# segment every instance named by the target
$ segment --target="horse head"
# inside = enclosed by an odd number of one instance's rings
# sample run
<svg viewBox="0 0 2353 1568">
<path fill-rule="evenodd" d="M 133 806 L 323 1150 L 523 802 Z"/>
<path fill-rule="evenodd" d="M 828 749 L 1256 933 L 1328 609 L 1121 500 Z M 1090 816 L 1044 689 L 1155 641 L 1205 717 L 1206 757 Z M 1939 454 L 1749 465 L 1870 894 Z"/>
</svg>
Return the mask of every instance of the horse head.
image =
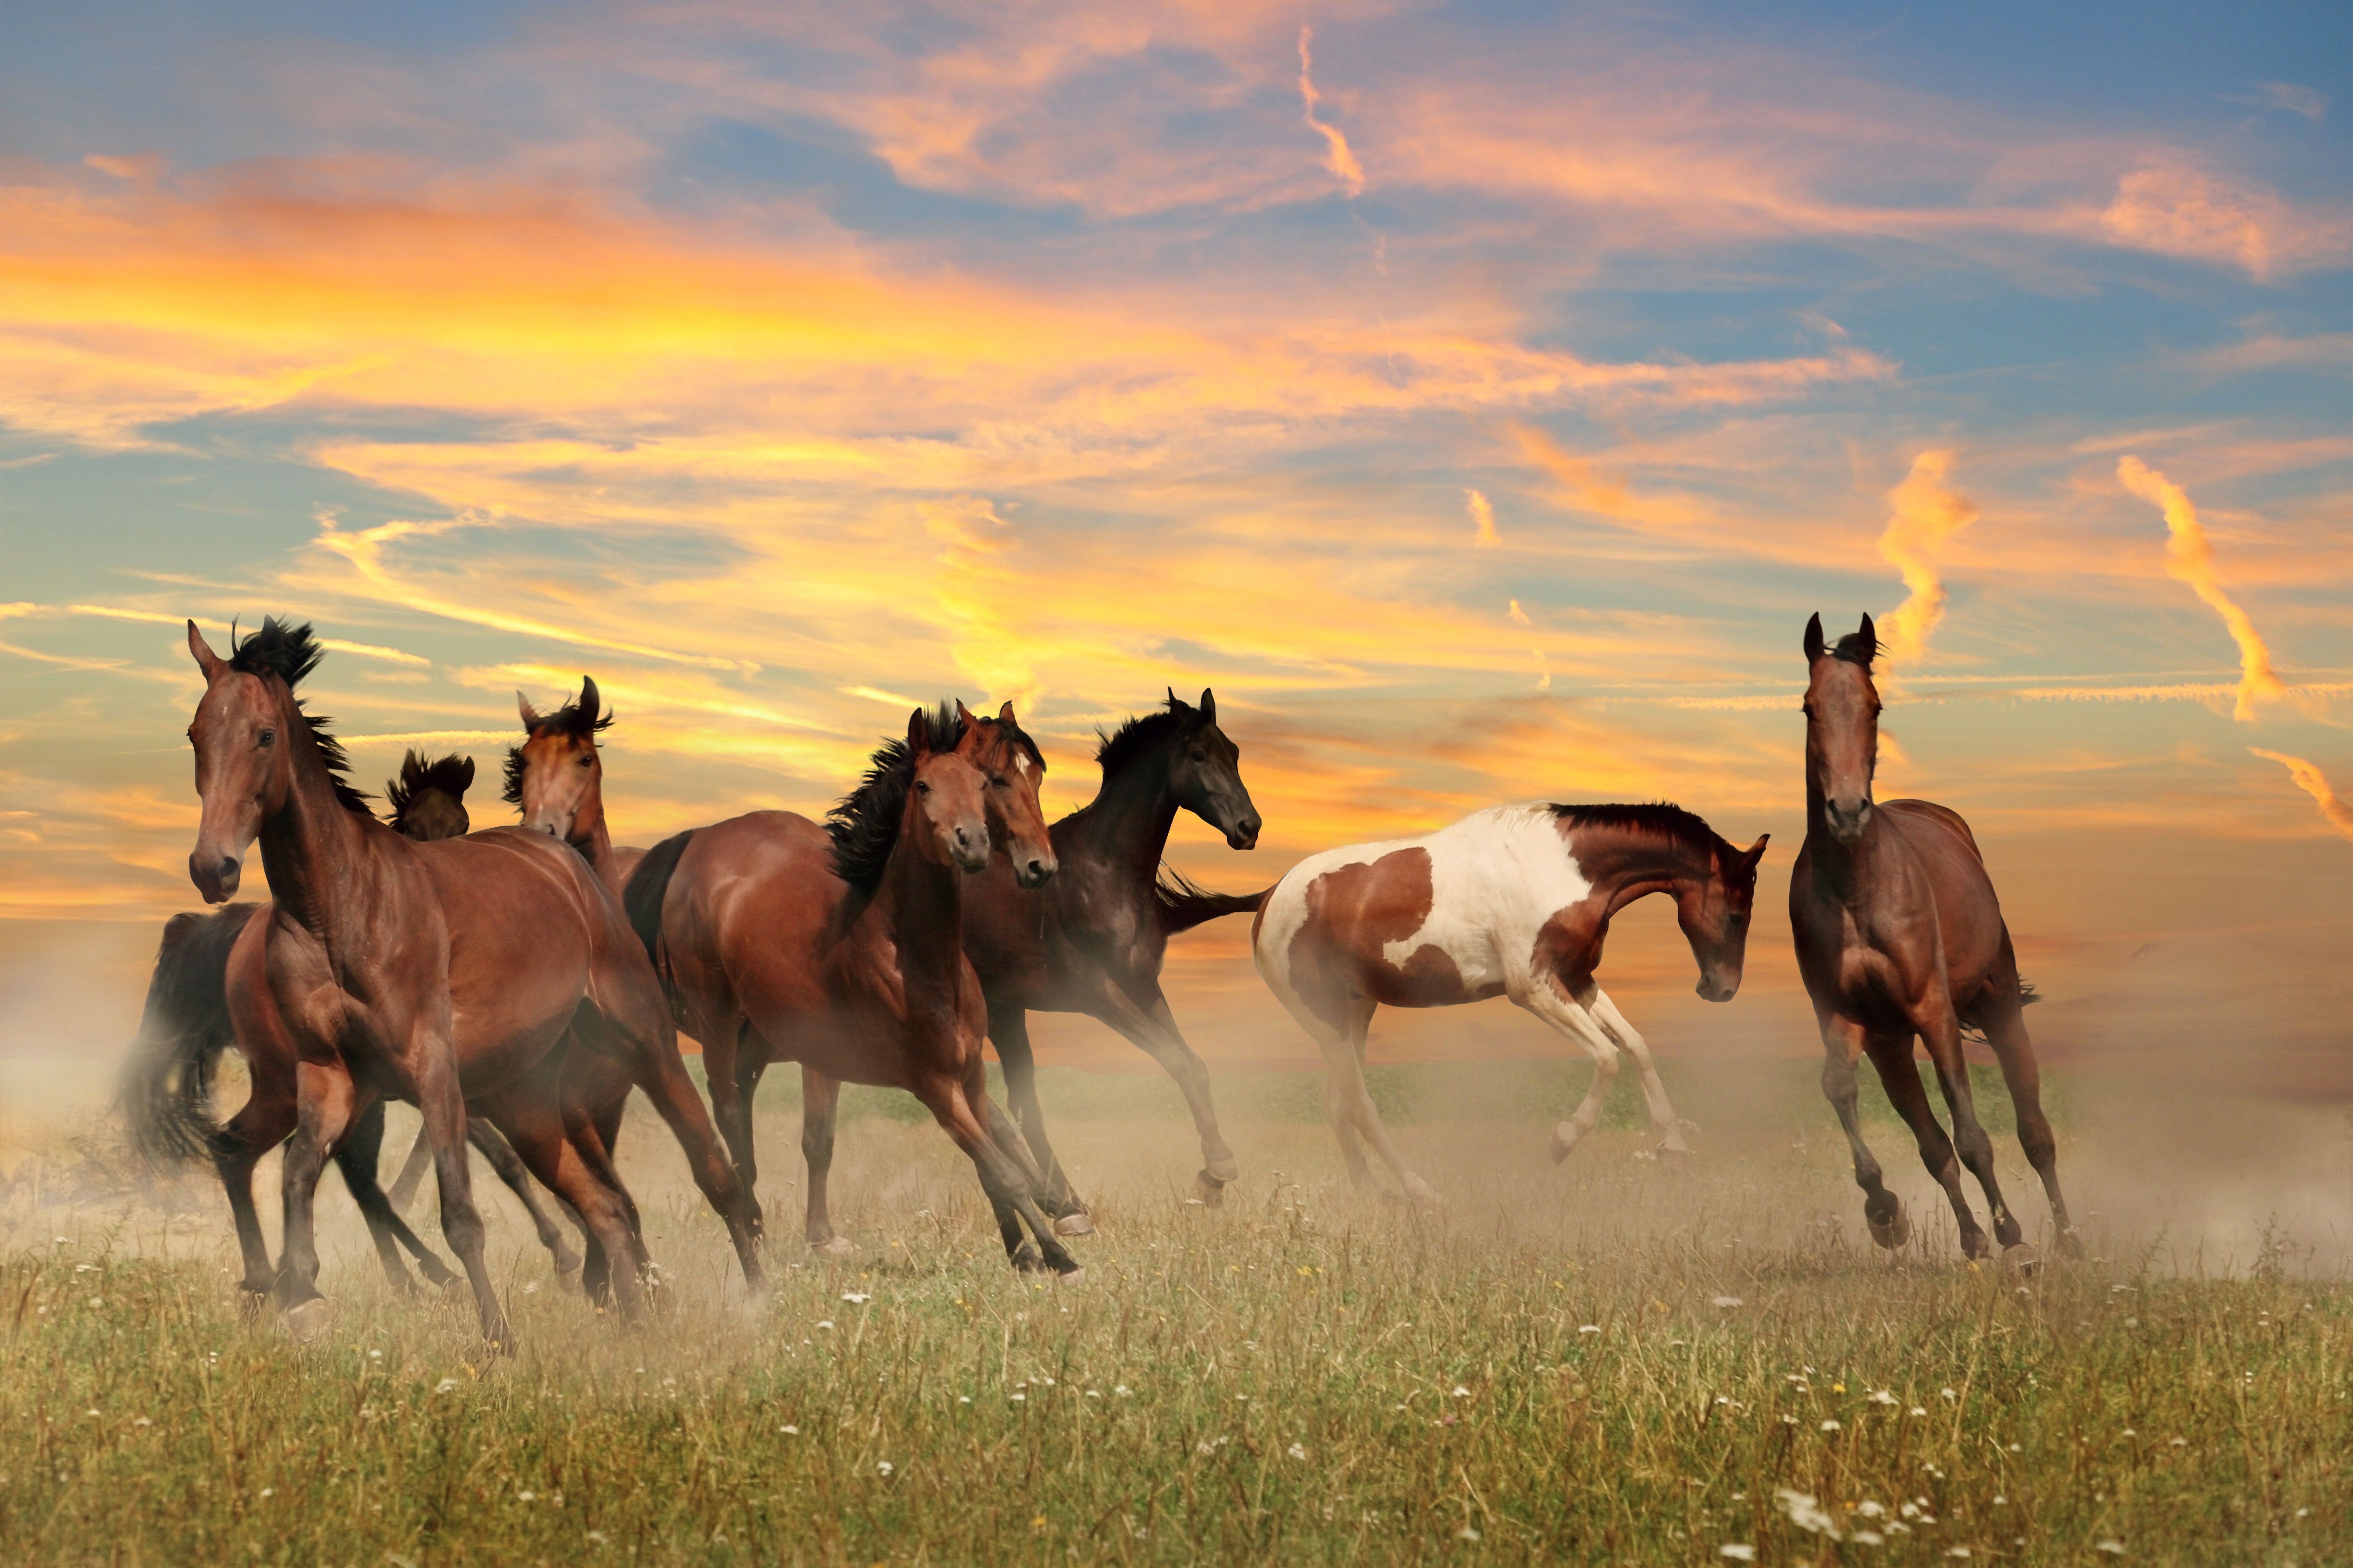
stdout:
<svg viewBox="0 0 2353 1568">
<path fill-rule="evenodd" d="M 1711 875 L 1678 890 L 1678 921 L 1701 971 L 1697 992 L 1702 998 L 1715 1003 L 1728 1002 L 1736 994 L 1743 978 L 1746 948 L 1760 862 L 1770 837 L 1766 834 L 1745 851 L 1717 837 L 1713 844 Z"/>
<path fill-rule="evenodd" d="M 959 700 L 956 712 L 965 728 L 957 750 L 985 779 L 985 809 L 991 843 L 1007 850 L 1018 885 L 1025 889 L 1039 887 L 1056 874 L 1060 865 L 1043 816 L 1039 794 L 1045 765 L 1041 753 L 1019 726 L 1011 701 L 1006 701 L 994 720 L 975 719 Z"/>
<path fill-rule="evenodd" d="M 387 782 L 386 799 L 391 808 L 390 824 L 396 831 L 417 842 L 428 842 L 466 836 L 470 830 L 470 820 L 462 798 L 475 778 L 474 760 L 454 754 L 428 762 L 412 748 L 406 753 L 399 776 Z"/>
<path fill-rule="evenodd" d="M 522 693 L 517 692 L 519 711 L 526 731 L 524 742 L 508 752 L 505 800 L 520 808 L 524 827 L 577 844 L 587 839 L 601 814 L 601 753 L 596 736 L 613 722 L 613 716 L 603 709 L 594 679 L 584 677 L 581 693 L 551 714 L 541 715 Z"/>
<path fill-rule="evenodd" d="M 990 794 L 984 775 L 963 752 L 976 727 L 968 723 L 958 745 L 943 751 L 933 748 L 933 720 L 920 707 L 913 711 L 905 742 L 913 773 L 900 828 L 900 838 L 910 842 L 927 863 L 943 867 L 952 865 L 968 874 L 981 872 L 988 863 L 991 843 L 986 797 Z"/>
<path fill-rule="evenodd" d="M 284 808 L 293 790 L 292 750 L 301 720 L 290 688 L 317 659 L 306 627 L 289 635 L 272 619 L 226 660 L 214 653 L 191 619 L 187 626 L 188 647 L 207 684 L 187 732 L 195 754 L 195 783 L 203 807 L 197 837 L 189 858 L 189 876 L 208 904 L 224 903 L 239 889 L 243 858 L 266 822 Z M 269 658 L 283 645 L 298 647 L 293 664 L 282 667 Z"/>
<path fill-rule="evenodd" d="M 1862 837 L 1873 815 L 1872 786 L 1875 771 L 1880 701 L 1871 673 L 1878 645 L 1872 619 L 1863 615 L 1858 631 L 1841 637 L 1834 647 L 1826 647 L 1819 614 L 1809 620 L 1804 645 L 1810 666 L 1810 682 L 1803 706 L 1807 720 L 1807 764 L 1810 798 L 1820 799 L 1828 831 L 1841 844 L 1852 845 Z"/>
<path fill-rule="evenodd" d="M 1169 755 L 1169 784 L 1180 805 L 1220 831 L 1232 849 L 1251 849 L 1256 846 L 1262 821 L 1239 773 L 1239 748 L 1218 728 L 1213 690 L 1205 688 L 1198 708 L 1188 708 L 1169 689 L 1170 710 L 1184 719 Z"/>
</svg>

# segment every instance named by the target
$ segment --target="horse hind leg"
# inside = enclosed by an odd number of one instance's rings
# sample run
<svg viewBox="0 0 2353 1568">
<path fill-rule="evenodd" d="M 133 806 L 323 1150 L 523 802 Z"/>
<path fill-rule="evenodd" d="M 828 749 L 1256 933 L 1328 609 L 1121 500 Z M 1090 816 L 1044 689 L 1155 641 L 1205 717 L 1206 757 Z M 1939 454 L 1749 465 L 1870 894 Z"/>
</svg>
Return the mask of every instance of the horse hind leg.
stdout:
<svg viewBox="0 0 2353 1568">
<path fill-rule="evenodd" d="M 1996 1236 L 2004 1249 L 2015 1248 L 2023 1241 L 2022 1229 L 2000 1192 L 1991 1141 L 1976 1113 L 1973 1089 L 1960 1040 L 1958 1018 L 1949 1005 L 1919 1033 L 1936 1071 L 1953 1123 L 1952 1141 L 1965 1167 L 1973 1174 L 1989 1203 Z"/>
<path fill-rule="evenodd" d="M 2042 1182 L 2052 1214 L 2057 1246 L 2070 1255 L 2081 1254 L 2081 1238 L 2070 1220 L 2057 1175 L 2055 1139 L 2041 1102 L 2039 1066 L 2022 1016 L 2022 1002 L 2013 969 L 2002 981 L 1990 984 L 1973 1008 L 2000 1066 L 2013 1105 L 2020 1141 L 2029 1161 Z"/>
<path fill-rule="evenodd" d="M 355 1120 L 347 1137 L 335 1150 L 332 1158 L 365 1222 L 389 1286 L 401 1295 L 415 1295 L 416 1287 L 401 1259 L 398 1247 L 405 1247 L 417 1258 L 420 1269 L 437 1288 L 457 1278 L 416 1236 L 388 1203 L 376 1179 L 385 1124 L 384 1100 L 376 1100 Z"/>
<path fill-rule="evenodd" d="M 1338 1079 L 1342 1107 L 1355 1130 L 1392 1171 L 1409 1203 L 1427 1209 L 1440 1206 L 1444 1200 L 1408 1163 L 1388 1134 L 1366 1088 L 1364 1072 L 1370 1022 L 1377 1010 L 1377 1003 L 1360 997 L 1352 1003 L 1345 1054 L 1345 1071 L 1327 1078 L 1327 1103 L 1329 1107 L 1333 1077 Z M 1335 1054 L 1326 1050 L 1327 1065 Z"/>
<path fill-rule="evenodd" d="M 829 1174 L 834 1154 L 840 1081 L 803 1064 L 803 1145 L 807 1184 L 805 1237 L 812 1251 L 826 1258 L 854 1257 L 857 1245 L 836 1234 L 829 1218 Z"/>
<path fill-rule="evenodd" d="M 1008 1257 L 1017 1268 L 1034 1267 L 1025 1256 L 1029 1245 L 1020 1239 L 1020 1226 L 1025 1224 L 1035 1239 L 1037 1256 L 1044 1268 L 1073 1284 L 1083 1278 L 1083 1270 L 1062 1245 L 1019 1166 L 1008 1158 L 983 1119 L 987 1114 L 986 1079 L 976 1059 L 970 1082 L 939 1075 L 920 1079 L 915 1091 L 943 1127 L 974 1162 L 984 1190 L 997 1217 L 1008 1248 Z"/>
<path fill-rule="evenodd" d="M 1062 1234 L 1088 1234 L 1094 1227 L 1050 1143 L 1037 1089 L 1034 1054 L 1027 1030 L 1026 1009 L 1016 1004 L 991 1002 L 988 1010 L 989 1038 L 1002 1064 L 1007 1096 L 1013 1114 L 1007 1121 L 1021 1135 L 1023 1154 L 1038 1170 L 1037 1190 L 1040 1207 L 1050 1215 Z M 1003 1132 L 993 1119 L 991 1130 Z"/>
</svg>

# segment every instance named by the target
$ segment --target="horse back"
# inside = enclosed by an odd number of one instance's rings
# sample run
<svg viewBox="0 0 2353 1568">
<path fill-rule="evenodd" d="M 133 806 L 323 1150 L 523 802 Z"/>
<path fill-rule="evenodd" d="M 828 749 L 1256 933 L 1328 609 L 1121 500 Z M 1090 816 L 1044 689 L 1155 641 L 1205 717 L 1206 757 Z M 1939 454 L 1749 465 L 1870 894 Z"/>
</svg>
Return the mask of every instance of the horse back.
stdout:
<svg viewBox="0 0 2353 1568">
<path fill-rule="evenodd" d="M 578 852 L 556 839 L 515 826 L 502 826 L 468 837 L 411 846 L 414 859 L 436 891 L 448 936 L 449 993 L 461 1069 L 480 1049 L 559 1037 L 616 959 L 634 954 L 649 987 L 653 978 L 615 897 Z"/>
<path fill-rule="evenodd" d="M 1911 852 L 1932 889 L 1949 979 L 1957 999 L 1970 994 L 1997 961 L 2004 944 L 2005 930 L 1997 895 L 1978 845 L 1965 820 L 1951 809 L 1926 801 L 1898 800 L 1878 807 Z"/>
<path fill-rule="evenodd" d="M 665 959 L 685 1012 L 709 1028 L 735 1012 L 758 1013 L 775 1005 L 798 1009 L 816 984 L 816 968 L 850 890 L 833 871 L 830 838 L 817 823 L 793 813 L 765 811 L 748 814 L 698 830 L 681 856 L 665 895 L 661 918 Z"/>
</svg>

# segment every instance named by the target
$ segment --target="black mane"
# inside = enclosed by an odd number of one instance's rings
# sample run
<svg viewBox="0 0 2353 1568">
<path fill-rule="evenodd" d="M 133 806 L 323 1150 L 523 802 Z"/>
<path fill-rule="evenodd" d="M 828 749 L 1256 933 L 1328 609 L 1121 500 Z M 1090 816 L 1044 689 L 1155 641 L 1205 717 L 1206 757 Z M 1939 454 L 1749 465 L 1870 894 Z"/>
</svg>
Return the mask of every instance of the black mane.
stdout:
<svg viewBox="0 0 2353 1568">
<path fill-rule="evenodd" d="M 390 825 L 396 830 L 405 830 L 406 814 L 418 796 L 427 791 L 438 791 L 461 803 L 476 774 L 473 758 L 452 754 L 427 762 L 412 749 L 406 753 L 398 778 L 387 780 L 385 798 L 390 808 Z"/>
<path fill-rule="evenodd" d="M 1171 693 L 1165 707 L 1139 716 L 1131 716 L 1108 736 L 1098 729 L 1099 747 L 1096 760 L 1106 780 L 1136 762 L 1151 748 L 1172 735 L 1199 711 Z"/>
<path fill-rule="evenodd" d="M 828 811 L 825 827 L 830 838 L 834 871 L 847 884 L 866 893 L 878 888 L 895 845 L 914 772 L 913 757 L 903 738 L 888 740 L 872 753 L 871 766 L 855 790 Z M 943 701 L 927 717 L 928 746 L 934 752 L 951 751 L 962 741 L 965 728 L 953 707 Z"/>
<path fill-rule="evenodd" d="M 1832 658 L 1857 666 L 1869 672 L 1879 647 L 1875 637 L 1866 637 L 1858 632 L 1841 636 L 1832 651 Z"/>
<path fill-rule="evenodd" d="M 232 627 L 230 669 L 258 676 L 277 675 L 291 691 L 322 659 L 326 651 L 313 636 L 311 623 L 293 626 L 269 616 L 259 631 L 240 639 Z M 331 719 L 311 713 L 299 697 L 294 705 L 312 733 L 339 803 L 347 809 L 373 818 L 367 796 L 349 784 L 350 761 L 341 742 L 330 733 Z"/>
<path fill-rule="evenodd" d="M 585 677 L 579 698 L 568 697 L 561 707 L 525 727 L 527 739 L 549 732 L 563 732 L 593 743 L 596 736 L 613 725 L 616 714 L 602 703 L 593 679 Z M 502 799 L 507 803 L 520 806 L 524 761 L 520 747 L 509 746 L 504 760 Z"/>
<path fill-rule="evenodd" d="M 1704 852 L 1721 848 L 1733 853 L 1739 852 L 1719 837 L 1703 818 L 1669 802 L 1636 804 L 1552 805 L 1550 808 L 1557 819 L 1565 820 L 1571 828 L 1588 826 L 1630 828 L 1684 844 Z"/>
</svg>

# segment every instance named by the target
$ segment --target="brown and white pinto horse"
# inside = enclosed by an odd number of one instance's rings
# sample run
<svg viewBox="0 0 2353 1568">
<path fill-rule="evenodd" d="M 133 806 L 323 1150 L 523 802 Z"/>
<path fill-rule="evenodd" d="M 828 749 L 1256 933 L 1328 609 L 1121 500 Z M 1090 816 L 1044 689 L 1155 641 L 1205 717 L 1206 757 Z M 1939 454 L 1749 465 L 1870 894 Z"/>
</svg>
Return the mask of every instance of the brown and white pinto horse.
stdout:
<svg viewBox="0 0 2353 1568">
<path fill-rule="evenodd" d="M 1558 1162 L 1595 1126 L 1622 1047 L 1633 1056 L 1663 1150 L 1685 1152 L 1678 1121 L 1643 1041 L 1594 980 L 1611 916 L 1626 904 L 1654 892 L 1670 893 L 1701 972 L 1699 994 L 1712 1002 L 1731 1000 L 1741 981 L 1757 871 L 1767 837 L 1744 851 L 1725 842 L 1695 816 L 1670 805 L 1519 805 L 1491 807 L 1424 837 L 1333 849 L 1299 862 L 1264 899 L 1252 931 L 1255 962 L 1270 986 L 1321 1048 L 1326 1063 L 1325 1107 L 1355 1185 L 1370 1181 L 1358 1135 L 1389 1165 L 1413 1201 L 1438 1201 L 1389 1141 L 1362 1079 L 1368 1026 L 1377 1006 L 1440 1007 L 1505 995 L 1585 1049 L 1597 1073 L 1579 1108 L 1556 1129 L 1551 1153 Z"/>
<path fill-rule="evenodd" d="M 2021 1142 L 2044 1185 L 2063 1247 L 2075 1245 L 2055 1171 L 2055 1142 L 2039 1100 L 2039 1069 L 2022 1016 L 2023 994 L 2012 944 L 1980 852 L 1966 822 L 1950 809 L 1921 800 L 1873 801 L 1880 701 L 1870 670 L 1878 647 L 1870 617 L 1828 649 L 1818 614 L 1807 625 L 1807 836 L 1793 869 L 1788 900 L 1797 954 L 1827 1052 L 1821 1084 L 1847 1134 L 1873 1238 L 1892 1250 L 1908 1239 L 1909 1222 L 1862 1136 L 1857 1119 L 1855 1061 L 1867 1050 L 1894 1104 L 1914 1131 L 1924 1164 L 1948 1194 L 1968 1257 L 1991 1251 L 1960 1184 L 1964 1163 L 1984 1190 L 2007 1260 L 2027 1265 L 2034 1257 L 1996 1184 L 1991 1141 L 1977 1119 L 1960 1038 L 1965 1023 L 1981 1026 L 1999 1060 L 2012 1098 Z M 1953 1117 L 1949 1140 L 1931 1109 L 1913 1055 L 1915 1036 L 1926 1047 Z"/>
<path fill-rule="evenodd" d="M 760 1075 L 772 1061 L 804 1064 L 804 1152 L 808 1163 L 807 1238 L 820 1252 L 849 1249 L 833 1232 L 826 1207 L 835 1099 L 841 1080 L 905 1089 L 917 1097 L 975 1163 L 1015 1265 L 1079 1272 L 1036 1200 L 1043 1180 L 1010 1119 L 995 1118 L 985 1089 L 986 1004 L 962 942 L 964 880 L 990 863 L 993 840 L 1003 843 L 1025 880 L 1040 883 L 1056 870 L 1036 794 L 1043 760 L 1006 704 L 996 720 L 975 720 L 962 709 L 912 713 L 905 741 L 885 744 L 859 789 L 834 810 L 825 828 L 789 812 L 757 812 L 673 837 L 649 850 L 628 886 L 630 921 L 658 958 L 681 1026 L 702 1042 L 714 1106 L 747 1185 L 754 1177 L 751 1105 Z"/>
<path fill-rule="evenodd" d="M 586 1119 L 560 1091 L 565 1037 L 623 1061 L 681 1139 L 702 1190 L 727 1221 L 749 1283 L 762 1283 L 744 1192 L 683 1068 L 658 984 L 616 900 L 578 856 L 543 837 L 506 828 L 433 844 L 415 844 L 344 805 L 335 771 L 292 693 L 322 655 L 309 630 L 269 622 L 221 659 L 189 623 L 188 646 L 207 683 L 189 731 L 203 810 L 189 874 L 209 903 L 236 892 L 246 851 L 259 838 L 275 899 L 266 947 L 266 986 L 297 1047 L 294 1131 L 286 1152 L 284 1247 L 274 1294 L 297 1331 L 313 1331 L 323 1317 L 311 1205 L 322 1165 L 368 1103 L 387 1093 L 417 1102 L 433 1136 L 446 1236 L 470 1279 L 486 1339 L 503 1351 L 512 1338 L 485 1264 L 464 1142 L 470 1100 L 505 1131 L 537 1174 L 570 1202 L 612 1257 L 632 1258 L 638 1248 L 625 1195 Z M 633 1316 L 641 1305 L 631 1270 L 616 1270 L 621 1310 Z"/>
</svg>

